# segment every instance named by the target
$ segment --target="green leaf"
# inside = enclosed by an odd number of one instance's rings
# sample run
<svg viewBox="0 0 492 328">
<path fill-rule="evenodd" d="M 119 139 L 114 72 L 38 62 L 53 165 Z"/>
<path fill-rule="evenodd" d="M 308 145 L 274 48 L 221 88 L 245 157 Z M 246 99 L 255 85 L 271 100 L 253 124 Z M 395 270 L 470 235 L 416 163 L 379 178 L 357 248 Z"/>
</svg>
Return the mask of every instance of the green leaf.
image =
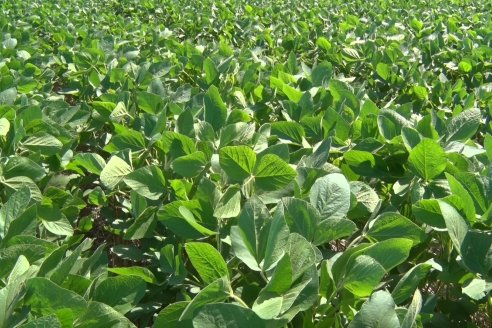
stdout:
<svg viewBox="0 0 492 328">
<path fill-rule="evenodd" d="M 224 277 L 229 278 L 229 274 L 227 266 L 221 255 L 214 247 L 207 243 L 195 242 L 185 243 L 185 248 L 189 258 L 194 268 L 195 268 L 205 284 L 209 284 L 218 279 Z"/>
<path fill-rule="evenodd" d="M 265 323 L 255 313 L 249 309 L 235 304 L 219 303 L 215 304 L 210 304 L 203 306 L 196 316 L 193 319 L 193 328 L 248 328 L 252 327 L 259 328 L 265 327 Z"/>
<path fill-rule="evenodd" d="M 376 65 L 376 71 L 379 76 L 384 80 L 388 80 L 389 76 L 390 76 L 391 72 L 389 65 L 381 62 Z"/>
<path fill-rule="evenodd" d="M 43 133 L 39 133 L 29 137 L 21 143 L 21 147 L 41 154 L 46 156 L 50 156 L 56 154 L 61 150 L 63 146 L 62 142 L 53 136 L 49 134 Z"/>
<path fill-rule="evenodd" d="M 101 172 L 100 175 L 100 179 L 103 185 L 109 189 L 114 189 L 132 170 L 129 164 L 119 157 L 113 155 Z"/>
<path fill-rule="evenodd" d="M 60 328 L 62 327 L 60 322 L 56 316 L 57 315 L 49 315 L 47 316 L 39 317 L 20 326 L 17 327 L 21 328 Z"/>
<path fill-rule="evenodd" d="M 16 99 L 17 95 L 17 91 L 15 87 L 11 87 L 13 88 L 9 88 L 0 92 L 0 105 L 12 105 Z"/>
<path fill-rule="evenodd" d="M 477 301 L 479 301 L 485 297 L 492 289 L 492 282 L 481 279 L 473 279 L 465 286 L 462 289 L 463 294 L 464 294 Z"/>
<path fill-rule="evenodd" d="M 207 84 L 211 84 L 218 78 L 219 74 L 219 73 L 214 63 L 211 59 L 207 57 L 204 61 L 203 64 L 203 69 L 205 73 L 205 77 Z"/>
<path fill-rule="evenodd" d="M 263 266 L 263 270 L 267 271 L 272 269 L 281 259 L 284 255 L 289 239 L 290 232 L 284 218 L 283 206 L 278 206 L 275 212 L 271 223 L 266 222 L 260 237 L 261 244 L 265 243 L 265 248 Z"/>
<path fill-rule="evenodd" d="M 204 227 L 197 222 L 192 212 L 185 207 L 180 205 L 179 210 L 179 211 L 182 216 L 187 223 L 197 231 L 202 234 L 208 236 L 216 234 L 217 233 Z"/>
<path fill-rule="evenodd" d="M 179 321 L 179 319 L 185 309 L 189 303 L 188 301 L 179 302 L 173 303 L 169 305 L 159 312 L 154 322 L 153 328 L 192 328 L 193 326 L 191 320 L 185 320 Z"/>
<path fill-rule="evenodd" d="M 396 304 L 400 304 L 406 301 L 417 289 L 422 279 L 426 277 L 432 267 L 430 264 L 424 263 L 419 263 L 408 271 L 403 276 L 399 281 L 393 290 L 391 294 Z"/>
<path fill-rule="evenodd" d="M 157 280 L 153 273 L 148 268 L 142 267 L 134 266 L 132 267 L 128 267 L 108 268 L 108 271 L 122 276 L 136 276 L 142 279 L 146 282 L 148 283 L 157 284 Z"/>
<path fill-rule="evenodd" d="M 241 206 L 241 194 L 239 186 L 230 186 L 222 196 L 215 207 L 213 215 L 219 219 L 230 218 L 236 217 L 240 212 Z"/>
<path fill-rule="evenodd" d="M 316 207 L 320 214 L 322 219 L 332 219 L 345 217 L 350 207 L 350 186 L 345 177 L 341 174 L 337 173 L 332 173 L 316 180 L 316 181 L 311 188 L 309 196 L 311 204 L 312 204 Z"/>
<path fill-rule="evenodd" d="M 231 288 L 230 283 L 226 277 L 224 277 L 214 281 L 207 286 L 199 292 L 187 306 L 181 315 L 178 321 L 181 321 L 193 318 L 202 307 L 208 304 L 221 302 L 225 300 L 230 297 L 230 292 Z"/>
<path fill-rule="evenodd" d="M 138 91 L 140 92 L 137 92 L 137 103 L 139 108 L 146 112 L 150 114 L 155 114 L 159 113 L 162 109 L 164 103 L 163 98 L 155 94 L 147 92 L 142 91 Z"/>
<path fill-rule="evenodd" d="M 465 221 L 456 210 L 454 207 L 443 201 L 438 201 L 441 212 L 444 219 L 447 230 L 453 244 L 456 250 L 460 253 L 461 246 L 466 235 L 468 231 L 468 227 Z"/>
<path fill-rule="evenodd" d="M 26 283 L 26 294 L 24 298 L 25 304 L 31 307 L 31 310 L 42 315 L 56 314 L 60 320 L 60 315 L 64 312 L 69 312 L 75 317 L 83 313 L 86 309 L 88 305 L 86 300 L 81 296 L 71 291 L 58 286 L 57 284 L 45 278 L 31 278 Z"/>
<path fill-rule="evenodd" d="M 132 322 L 109 306 L 105 304 L 91 301 L 89 304 L 86 311 L 80 316 L 75 320 L 73 328 L 104 328 L 108 327 L 127 328 L 134 328 L 136 327 Z"/>
<path fill-rule="evenodd" d="M 332 219 L 330 218 L 324 220 L 320 222 L 316 231 L 315 237 L 313 242 L 315 245 L 319 245 L 335 240 L 345 237 L 350 236 L 357 230 L 356 224 L 352 221 L 348 219 L 340 218 L 336 218 Z"/>
<path fill-rule="evenodd" d="M 219 91 L 216 86 L 212 85 L 205 94 L 204 99 L 204 120 L 212 125 L 213 129 L 217 133 L 225 124 L 227 116 L 227 108 L 220 95 Z"/>
<path fill-rule="evenodd" d="M 478 273 L 485 277 L 489 276 L 492 265 L 492 235 L 489 231 L 469 230 L 465 236 L 460 248 L 463 262 L 472 272 Z"/>
<path fill-rule="evenodd" d="M 472 137 L 476 132 L 480 124 L 481 118 L 481 111 L 477 108 L 473 108 L 462 112 L 458 115 L 452 118 L 450 122 L 447 126 L 447 133 L 446 140 L 448 143 L 452 141 L 463 141 L 468 139 Z"/>
<path fill-rule="evenodd" d="M 88 172 L 93 174 L 100 175 L 102 171 L 106 165 L 106 163 L 103 158 L 99 155 L 95 153 L 77 153 L 74 157 L 71 163 L 67 166 L 67 170 L 74 167 L 78 167 L 82 168 Z"/>
<path fill-rule="evenodd" d="M 375 240 L 380 241 L 392 238 L 397 238 L 402 236 L 413 241 L 414 245 L 421 243 L 426 239 L 427 235 L 422 229 L 405 217 L 395 212 L 386 212 L 379 216 L 367 232 L 367 236 Z"/>
<path fill-rule="evenodd" d="M 0 240 L 4 238 L 8 231 L 10 224 L 20 216 L 24 212 L 31 200 L 31 194 L 29 188 L 23 187 L 11 195 L 5 204 L 1 207 L 0 212 Z"/>
<path fill-rule="evenodd" d="M 431 180 L 441 174 L 446 168 L 447 161 L 445 152 L 439 144 L 433 140 L 425 138 L 410 152 L 408 160 L 411 168 L 413 172 L 423 178 L 427 181 Z"/>
<path fill-rule="evenodd" d="M 447 173 L 445 173 L 447 179 L 452 193 L 460 198 L 463 205 L 463 210 L 465 214 L 466 218 L 470 222 L 474 222 L 476 219 L 476 214 L 474 201 L 468 192 L 458 180 L 453 176 Z"/>
<path fill-rule="evenodd" d="M 358 297 L 368 297 L 378 285 L 386 272 L 384 267 L 371 257 L 364 255 L 362 255 L 357 257 L 343 280 L 343 286 L 353 294 Z"/>
<path fill-rule="evenodd" d="M 231 234 L 230 232 L 232 247 L 235 255 L 251 269 L 256 271 L 260 271 L 260 264 L 264 256 L 267 245 L 270 226 L 269 221 L 271 220 L 269 212 L 265 206 L 258 198 L 254 197 L 246 202 L 238 218 L 238 225 L 231 227 Z"/>
<path fill-rule="evenodd" d="M 134 171 L 124 176 L 123 180 L 129 187 L 140 195 L 147 198 L 152 200 L 156 200 L 160 198 L 165 192 L 166 184 L 164 176 L 162 172 L 159 167 L 155 166 L 145 166 Z"/>
<path fill-rule="evenodd" d="M 279 190 L 283 188 L 292 181 L 293 181 L 296 176 L 296 171 L 280 158 L 277 156 L 272 154 L 268 154 L 263 156 L 256 165 L 254 170 L 255 184 L 260 190 L 267 191 Z"/>
<path fill-rule="evenodd" d="M 296 198 L 283 198 L 282 201 L 285 213 L 285 220 L 290 229 L 291 232 L 295 232 L 301 235 L 309 241 L 313 241 L 318 227 L 317 227 L 320 220 L 318 212 L 314 206 L 307 202 Z"/>
<path fill-rule="evenodd" d="M 411 328 L 415 327 L 415 324 L 417 320 L 417 318 L 421 310 L 423 302 L 421 294 L 419 290 L 415 290 L 414 297 L 413 295 L 412 301 L 403 320 L 401 324 L 401 328 Z"/>
<path fill-rule="evenodd" d="M 32 199 L 36 201 L 41 201 L 43 197 L 39 188 L 36 183 L 29 178 L 24 176 L 17 176 L 7 179 L 2 178 L 4 177 L 0 177 L 0 183 L 1 183 L 13 192 L 18 191 L 19 189 L 27 187 L 30 191 Z"/>
<path fill-rule="evenodd" d="M 371 257 L 378 262 L 388 271 L 400 264 L 404 262 L 408 257 L 413 244 L 411 240 L 404 238 L 392 238 L 374 244 L 355 253 L 351 258 L 352 261 L 356 259 L 358 255 L 366 255 Z"/>
<path fill-rule="evenodd" d="M 331 63 L 326 61 L 320 63 L 313 69 L 311 73 L 311 77 L 313 84 L 313 86 L 326 86 L 332 77 L 333 71 L 333 67 Z M 327 40 L 322 37 L 321 38 L 317 40 L 324 39 L 327 43 Z M 322 42 L 324 41 L 319 41 Z"/>
<path fill-rule="evenodd" d="M 282 92 L 287 96 L 289 100 L 295 103 L 299 103 L 303 95 L 303 92 L 287 84 L 283 84 L 282 87 Z"/>
<path fill-rule="evenodd" d="M 10 129 L 10 124 L 9 120 L 4 117 L 0 118 L 0 135 L 1 137 L 5 137 L 8 133 Z"/>
<path fill-rule="evenodd" d="M 93 300 L 107 304 L 122 314 L 124 314 L 131 310 L 143 297 L 146 291 L 146 283 L 141 277 L 135 276 L 117 276 L 115 277 L 109 277 L 103 280 L 95 289 L 93 295 Z"/>
<path fill-rule="evenodd" d="M 256 163 L 256 155 L 254 151 L 249 147 L 245 146 L 229 146 L 222 148 L 219 152 L 219 162 L 221 167 L 227 175 L 230 182 L 241 182 L 252 174 L 254 168 Z"/>
<path fill-rule="evenodd" d="M 362 306 L 359 312 L 355 315 L 354 320 L 349 323 L 348 328 L 390 328 L 401 327 L 395 310 L 395 304 L 390 294 L 385 291 L 378 291 L 373 294 Z"/>
<path fill-rule="evenodd" d="M 299 123 L 290 121 L 291 122 L 285 121 L 281 121 L 279 122 L 273 122 L 271 125 L 271 134 L 277 136 L 282 142 L 295 144 L 299 145 L 303 145 L 303 139 L 305 136 L 305 132 L 303 128 Z"/>
<path fill-rule="evenodd" d="M 421 100 L 426 100 L 428 97 L 428 92 L 427 88 L 423 86 L 415 85 L 414 87 L 413 85 L 413 90 L 416 96 Z"/>
<path fill-rule="evenodd" d="M 201 151 L 198 151 L 191 154 L 179 157 L 174 160 L 171 164 L 172 169 L 178 174 L 186 178 L 191 178 L 195 177 L 201 173 L 205 168 L 208 162 L 205 154 Z"/>
</svg>

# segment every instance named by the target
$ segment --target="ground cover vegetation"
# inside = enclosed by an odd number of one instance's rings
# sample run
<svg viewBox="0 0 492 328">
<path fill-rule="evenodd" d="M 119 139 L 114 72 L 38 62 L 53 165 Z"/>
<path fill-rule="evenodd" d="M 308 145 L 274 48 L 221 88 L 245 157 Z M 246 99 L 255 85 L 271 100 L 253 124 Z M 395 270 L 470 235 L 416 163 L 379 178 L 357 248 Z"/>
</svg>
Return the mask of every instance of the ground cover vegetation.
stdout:
<svg viewBox="0 0 492 328">
<path fill-rule="evenodd" d="M 42 0 L 0 2 L 0 327 L 190 327 L 205 328 L 256 327 L 489 327 L 492 313 L 492 124 L 492 3 L 488 1 L 314 1 Z"/>
</svg>

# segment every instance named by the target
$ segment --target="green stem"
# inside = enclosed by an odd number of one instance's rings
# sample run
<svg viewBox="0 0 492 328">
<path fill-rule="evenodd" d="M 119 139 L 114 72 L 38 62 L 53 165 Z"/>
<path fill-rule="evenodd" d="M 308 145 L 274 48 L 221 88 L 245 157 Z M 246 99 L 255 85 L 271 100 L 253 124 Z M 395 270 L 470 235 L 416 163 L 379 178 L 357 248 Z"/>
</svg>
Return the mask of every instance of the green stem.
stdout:
<svg viewBox="0 0 492 328">
<path fill-rule="evenodd" d="M 236 301 L 242 306 L 246 308 L 250 308 L 249 307 L 241 298 L 234 294 L 232 290 L 230 292 L 230 297 L 234 299 Z"/>
</svg>

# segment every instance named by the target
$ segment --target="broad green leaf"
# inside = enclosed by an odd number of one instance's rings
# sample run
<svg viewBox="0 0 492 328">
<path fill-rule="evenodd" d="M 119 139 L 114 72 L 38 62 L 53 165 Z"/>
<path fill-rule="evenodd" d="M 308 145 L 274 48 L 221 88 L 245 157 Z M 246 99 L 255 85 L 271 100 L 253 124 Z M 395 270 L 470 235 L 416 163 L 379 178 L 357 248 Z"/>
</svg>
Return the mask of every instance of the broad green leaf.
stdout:
<svg viewBox="0 0 492 328">
<path fill-rule="evenodd" d="M 193 326 L 191 320 L 185 320 L 179 321 L 180 316 L 188 305 L 190 301 L 182 301 L 180 302 L 172 303 L 159 312 L 154 322 L 153 328 L 192 328 Z"/>
<path fill-rule="evenodd" d="M 224 277 L 214 281 L 207 286 L 199 292 L 187 306 L 180 316 L 179 321 L 187 320 L 193 318 L 201 308 L 207 304 L 221 302 L 225 300 L 230 297 L 230 290 L 231 288 L 230 283 L 226 277 Z"/>
<path fill-rule="evenodd" d="M 358 297 L 368 297 L 380 282 L 386 272 L 385 268 L 375 260 L 368 256 L 362 255 L 357 257 L 345 276 L 343 282 L 343 286 L 353 294 Z"/>
<path fill-rule="evenodd" d="M 216 234 L 217 233 L 213 231 L 204 227 L 197 222 L 192 212 L 185 207 L 180 205 L 179 210 L 179 211 L 182 216 L 187 223 L 197 231 L 202 234 L 208 236 Z"/>
<path fill-rule="evenodd" d="M 144 267 L 132 266 L 134 267 L 128 267 L 108 268 L 108 272 L 109 271 L 118 275 L 125 276 L 136 276 L 142 279 L 146 282 L 148 283 L 157 284 L 157 280 L 153 273 L 148 268 Z"/>
<path fill-rule="evenodd" d="M 273 216 L 271 223 L 267 226 L 265 226 L 265 231 L 262 235 L 261 242 L 266 238 L 265 252 L 262 269 L 266 271 L 271 270 L 281 259 L 284 256 L 289 238 L 290 231 L 285 221 L 283 208 L 282 206 L 278 206 Z"/>
<path fill-rule="evenodd" d="M 103 158 L 99 155 L 95 153 L 79 153 L 74 156 L 72 162 L 67 165 L 68 170 L 73 167 L 82 168 L 88 172 L 93 174 L 100 175 L 102 171 L 106 165 L 106 163 Z"/>
<path fill-rule="evenodd" d="M 173 160 L 181 156 L 187 155 L 195 152 L 196 150 L 195 142 L 189 137 L 185 135 L 175 132 L 167 131 L 163 133 L 161 140 L 162 140 L 161 145 L 157 145 L 166 153 L 170 153 L 169 154 Z"/>
<path fill-rule="evenodd" d="M 208 162 L 205 154 L 201 151 L 198 151 L 191 154 L 182 156 L 175 159 L 171 164 L 172 169 L 178 174 L 186 178 L 191 178 L 195 177 L 201 173 L 205 168 Z"/>
<path fill-rule="evenodd" d="M 195 268 L 205 284 L 209 284 L 218 279 L 224 277 L 229 278 L 229 274 L 227 266 L 221 255 L 214 247 L 207 243 L 195 242 L 185 243 L 185 248 L 189 258 L 194 268 Z"/>
<path fill-rule="evenodd" d="M 463 186 L 455 177 L 450 174 L 446 173 L 446 177 L 450 186 L 451 191 L 454 195 L 458 196 L 461 200 L 463 205 L 463 210 L 468 221 L 469 222 L 474 222 L 476 219 L 476 214 L 474 202 L 472 198 L 468 192 Z"/>
<path fill-rule="evenodd" d="M 352 221 L 348 219 L 342 218 L 335 218 L 333 219 L 329 218 L 321 221 L 318 225 L 313 243 L 316 245 L 320 245 L 325 243 L 345 237 L 351 236 L 357 229 L 356 224 Z"/>
<path fill-rule="evenodd" d="M 80 259 L 81 253 L 92 245 L 92 239 L 85 239 L 78 245 L 76 249 L 72 252 L 51 271 L 49 275 L 50 280 L 60 285 L 62 284 L 69 274 L 74 267 Z"/>
<path fill-rule="evenodd" d="M 9 88 L 0 92 L 0 105 L 12 105 L 16 99 L 17 95 L 17 91 L 15 87 L 11 87 L 13 88 Z"/>
<path fill-rule="evenodd" d="M 31 307 L 31 310 L 42 315 L 56 314 L 60 318 L 63 312 L 68 312 L 76 317 L 84 312 L 88 305 L 86 300 L 81 296 L 71 291 L 58 286 L 57 284 L 45 278 L 31 278 L 26 283 L 26 287 L 25 304 Z"/>
<path fill-rule="evenodd" d="M 41 154 L 46 156 L 50 156 L 56 154 L 61 150 L 63 146 L 62 142 L 53 136 L 45 133 L 41 133 L 30 136 L 20 144 L 21 147 Z"/>
<path fill-rule="evenodd" d="M 46 229 L 47 230 L 53 234 L 61 236 L 71 236 L 74 234 L 74 230 L 72 226 L 66 217 L 62 216 L 62 217 L 56 220 L 46 220 L 42 219 L 41 221 L 43 225 Z"/>
<path fill-rule="evenodd" d="M 469 230 L 466 234 L 460 248 L 463 262 L 472 272 L 478 273 L 485 277 L 489 276 L 492 266 L 492 235 L 489 231 Z"/>
<path fill-rule="evenodd" d="M 204 99 L 204 120 L 212 125 L 213 129 L 217 133 L 225 124 L 227 116 L 227 108 L 220 95 L 219 91 L 216 86 L 212 85 L 205 94 Z"/>
<path fill-rule="evenodd" d="M 62 327 L 60 321 L 56 316 L 57 315 L 50 315 L 46 316 L 43 316 L 30 321 L 18 327 L 23 328 L 60 328 Z"/>
<path fill-rule="evenodd" d="M 378 241 L 380 241 L 392 238 L 397 238 L 402 236 L 413 241 L 414 245 L 418 244 L 424 241 L 426 237 L 425 233 L 422 229 L 405 217 L 397 213 L 386 212 L 379 216 L 367 232 L 367 236 Z"/>
<path fill-rule="evenodd" d="M 215 207 L 213 215 L 219 219 L 230 218 L 236 217 L 240 212 L 241 206 L 241 194 L 239 186 L 230 186 L 222 196 Z"/>
<path fill-rule="evenodd" d="M 309 241 L 313 241 L 318 228 L 318 224 L 320 220 L 318 212 L 314 206 L 307 202 L 296 198 L 283 198 L 282 201 L 284 208 L 285 216 L 285 220 L 290 229 L 291 232 L 295 232 L 301 235 Z"/>
<path fill-rule="evenodd" d="M 256 163 L 256 155 L 254 151 L 250 148 L 246 146 L 229 146 L 222 148 L 219 152 L 219 160 L 221 168 L 224 170 L 228 177 L 229 181 L 234 182 L 241 182 L 252 174 L 254 168 Z"/>
<path fill-rule="evenodd" d="M 237 221 L 238 225 L 231 227 L 231 234 L 230 232 L 232 247 L 235 255 L 251 269 L 256 271 L 260 271 L 260 264 L 265 254 L 265 250 L 267 246 L 271 218 L 267 208 L 258 198 L 254 197 L 247 201 L 242 209 Z"/>
<path fill-rule="evenodd" d="M 3 177 L 0 177 L 0 183 L 7 187 L 10 191 L 15 192 L 23 188 L 27 187 L 30 191 L 32 199 L 36 201 L 41 201 L 43 196 L 39 188 L 35 182 L 29 178 L 25 176 L 15 176 L 17 177 L 12 177 L 8 179 L 4 179 Z"/>
<path fill-rule="evenodd" d="M 388 271 L 400 264 L 404 262 L 408 257 L 413 244 L 410 239 L 402 238 L 392 238 L 374 244 L 355 253 L 351 258 L 352 262 L 356 259 L 358 255 L 366 255 L 371 257 L 378 262 Z"/>
<path fill-rule="evenodd" d="M 152 93 L 143 91 L 139 91 L 138 93 L 137 91 L 137 103 L 139 108 L 146 112 L 150 114 L 156 114 L 160 112 L 162 110 L 164 102 L 162 97 Z"/>
<path fill-rule="evenodd" d="M 144 150 L 146 146 L 145 140 L 143 134 L 137 131 L 131 129 L 127 129 L 120 126 L 118 127 L 121 131 L 113 136 L 110 141 L 103 149 L 107 152 L 111 153 L 115 153 L 119 151 L 127 150 L 128 149 L 134 152 L 138 152 Z"/>
<path fill-rule="evenodd" d="M 447 127 L 447 135 L 446 142 L 466 140 L 472 137 L 476 132 L 480 124 L 481 118 L 481 111 L 477 108 L 466 110 L 457 116 L 452 118 L 450 122 Z"/>
<path fill-rule="evenodd" d="M 389 76 L 390 76 L 391 72 L 389 65 L 381 62 L 376 65 L 376 71 L 379 76 L 384 80 L 388 80 Z"/>
<path fill-rule="evenodd" d="M 10 129 L 10 124 L 9 120 L 4 117 L 0 118 L 0 135 L 1 137 L 5 137 L 8 133 Z"/>
<path fill-rule="evenodd" d="M 291 86 L 287 84 L 283 84 L 281 89 L 283 93 L 287 96 L 289 100 L 295 103 L 298 103 L 301 99 L 303 95 L 303 92 L 299 91 L 298 89 Z"/>
<path fill-rule="evenodd" d="M 309 196 L 310 196 L 310 202 L 316 207 L 320 214 L 322 219 L 333 219 L 345 217 L 350 207 L 350 187 L 345 177 L 341 174 L 337 173 L 333 173 L 318 179 L 311 188 Z"/>
<path fill-rule="evenodd" d="M 423 302 L 422 296 L 419 290 L 417 289 L 414 294 L 412 300 L 412 301 L 403 320 L 401 324 L 401 328 L 412 328 L 414 327 L 417 320 L 418 315 L 421 310 Z"/>
<path fill-rule="evenodd" d="M 285 162 L 277 156 L 272 154 L 267 154 L 260 159 L 256 164 L 254 171 L 255 185 L 259 189 L 265 191 L 270 191 L 282 189 L 296 177 L 296 171 Z"/>
<path fill-rule="evenodd" d="M 321 62 L 312 70 L 311 74 L 311 78 L 314 86 L 326 86 L 332 77 L 333 69 L 333 65 L 329 62 Z M 319 41 L 322 42 L 324 41 Z"/>
<path fill-rule="evenodd" d="M 410 164 L 410 167 L 414 173 L 418 175 L 427 181 L 431 180 L 438 176 L 445 170 L 447 162 L 446 155 L 443 149 L 436 141 L 430 139 L 424 138 L 410 153 L 408 160 Z"/>
<path fill-rule="evenodd" d="M 385 291 L 378 291 L 371 295 L 371 297 L 363 304 L 361 309 L 355 316 L 348 326 L 350 328 L 393 328 L 401 327 L 395 310 L 395 304 L 390 294 Z"/>
<path fill-rule="evenodd" d="M 204 61 L 203 64 L 203 69 L 205 73 L 205 77 L 207 84 L 211 84 L 216 80 L 219 75 L 219 73 L 214 63 L 211 59 L 207 57 Z"/>
<path fill-rule="evenodd" d="M 248 328 L 252 327 L 259 328 L 265 327 L 265 323 L 255 313 L 249 309 L 235 304 L 218 303 L 216 304 L 210 304 L 203 306 L 196 316 L 193 319 L 193 327 L 198 328 Z"/>
<path fill-rule="evenodd" d="M 351 194 L 354 195 L 357 202 L 356 206 L 351 208 L 348 214 L 348 218 L 357 218 L 364 217 L 375 212 L 380 205 L 380 201 L 379 196 L 375 190 L 365 183 L 358 181 L 351 181 L 350 184 Z"/>
<path fill-rule="evenodd" d="M 113 156 L 102 170 L 100 174 L 100 179 L 103 185 L 109 189 L 114 189 L 132 170 L 129 164 L 119 157 Z"/>
<path fill-rule="evenodd" d="M 301 124 L 294 122 L 282 121 L 280 122 L 273 122 L 271 125 L 271 133 L 276 136 L 282 141 L 288 143 L 296 144 L 298 145 L 302 145 L 303 139 L 305 136 L 305 132 Z"/>
<path fill-rule="evenodd" d="M 0 210 L 0 240 L 3 239 L 7 232 L 11 223 L 16 219 L 24 212 L 28 205 L 31 199 L 31 194 L 29 188 L 25 187 L 22 187 L 11 196 L 5 204 L 3 204 Z"/>
<path fill-rule="evenodd" d="M 73 328 L 104 328 L 108 327 L 127 328 L 134 328 L 136 327 L 132 322 L 109 306 L 105 304 L 98 302 L 90 301 L 85 312 L 75 320 Z"/>
<path fill-rule="evenodd" d="M 109 277 L 105 279 L 95 288 L 92 299 L 96 301 L 104 303 L 110 306 L 114 309 L 122 314 L 124 314 L 131 310 L 144 296 L 146 291 L 146 283 L 141 277 L 135 276 L 117 276 L 115 277 Z"/>
<path fill-rule="evenodd" d="M 419 263 L 403 275 L 393 290 L 391 294 L 396 304 L 400 304 L 406 301 L 417 289 L 422 279 L 426 277 L 432 267 L 430 264 L 424 263 Z"/>
<path fill-rule="evenodd" d="M 443 201 L 438 201 L 441 212 L 444 219 L 447 230 L 453 244 L 456 250 L 460 253 L 461 246 L 466 235 L 468 231 L 468 227 L 465 221 L 456 210 L 454 207 Z"/>
<path fill-rule="evenodd" d="M 160 198 L 165 192 L 166 184 L 164 176 L 162 172 L 159 167 L 155 166 L 145 166 L 134 171 L 124 176 L 123 180 L 129 187 L 140 195 L 147 198 L 152 200 L 156 200 Z M 108 164 L 109 167 L 109 161 Z"/>
<path fill-rule="evenodd" d="M 481 279 L 473 279 L 465 286 L 462 289 L 463 294 L 464 294 L 477 301 L 479 301 L 485 297 L 492 289 L 492 282 Z"/>
</svg>

